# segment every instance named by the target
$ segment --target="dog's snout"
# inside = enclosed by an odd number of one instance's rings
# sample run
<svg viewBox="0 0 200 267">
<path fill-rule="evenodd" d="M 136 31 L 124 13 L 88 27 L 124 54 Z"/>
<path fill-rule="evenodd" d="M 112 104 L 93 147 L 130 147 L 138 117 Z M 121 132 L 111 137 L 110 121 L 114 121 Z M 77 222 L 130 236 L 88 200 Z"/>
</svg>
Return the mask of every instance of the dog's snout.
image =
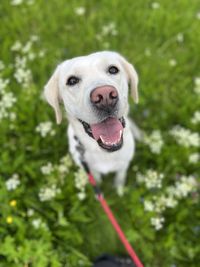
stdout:
<svg viewBox="0 0 200 267">
<path fill-rule="evenodd" d="M 103 86 L 95 89 L 91 92 L 90 99 L 93 104 L 98 108 L 110 106 L 115 106 L 118 100 L 118 93 L 116 89 L 114 87 L 110 86 Z"/>
</svg>

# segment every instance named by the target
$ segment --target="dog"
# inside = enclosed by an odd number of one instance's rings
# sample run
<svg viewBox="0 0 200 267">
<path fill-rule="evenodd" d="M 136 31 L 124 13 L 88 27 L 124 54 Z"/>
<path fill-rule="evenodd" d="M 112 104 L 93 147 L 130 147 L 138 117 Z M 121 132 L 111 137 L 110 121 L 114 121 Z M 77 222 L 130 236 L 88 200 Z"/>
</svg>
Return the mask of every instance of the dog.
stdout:
<svg viewBox="0 0 200 267">
<path fill-rule="evenodd" d="M 140 133 L 138 128 L 128 117 L 129 106 L 128 101 L 129 84 L 132 97 L 137 104 L 138 102 L 138 76 L 134 67 L 123 56 L 116 52 L 106 51 L 101 51 L 85 56 L 78 57 L 67 60 L 59 64 L 51 77 L 45 86 L 44 91 L 45 98 L 54 109 L 57 123 L 60 124 L 62 119 L 62 114 L 60 104 L 62 102 L 66 111 L 69 123 L 68 127 L 69 149 L 73 158 L 77 165 L 81 166 L 83 157 L 97 181 L 101 182 L 101 175 L 112 172 L 116 173 L 114 182 L 119 194 L 123 192 L 123 188 L 125 183 L 127 170 L 135 150 L 135 140 L 140 138 Z M 84 150 L 84 154 L 77 148 L 81 145 Z"/>
</svg>

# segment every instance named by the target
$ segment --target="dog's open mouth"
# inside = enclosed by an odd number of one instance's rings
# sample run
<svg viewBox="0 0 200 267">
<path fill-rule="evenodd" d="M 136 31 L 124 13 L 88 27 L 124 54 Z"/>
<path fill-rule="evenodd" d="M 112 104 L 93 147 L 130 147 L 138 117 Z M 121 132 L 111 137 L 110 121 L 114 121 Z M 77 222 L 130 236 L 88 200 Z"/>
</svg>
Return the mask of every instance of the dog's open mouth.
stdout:
<svg viewBox="0 0 200 267">
<path fill-rule="evenodd" d="M 107 150 L 108 151 L 112 152 L 118 150 L 122 147 L 123 141 L 123 129 L 125 126 L 125 121 L 123 117 L 119 119 L 112 117 L 110 117 L 105 120 L 101 122 L 94 124 L 89 125 L 89 124 L 81 120 L 80 121 L 82 124 L 87 134 L 96 140 L 100 147 Z"/>
</svg>

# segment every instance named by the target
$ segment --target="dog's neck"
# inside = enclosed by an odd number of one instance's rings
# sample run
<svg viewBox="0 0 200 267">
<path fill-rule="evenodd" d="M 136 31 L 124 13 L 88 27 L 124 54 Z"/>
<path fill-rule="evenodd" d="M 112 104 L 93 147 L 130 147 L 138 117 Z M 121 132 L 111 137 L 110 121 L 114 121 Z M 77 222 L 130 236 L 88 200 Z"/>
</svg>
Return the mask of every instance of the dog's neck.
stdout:
<svg viewBox="0 0 200 267">
<path fill-rule="evenodd" d="M 88 135 L 85 131 L 81 122 L 77 119 L 73 117 L 68 116 L 70 117 L 68 117 L 69 122 L 73 129 L 76 134 L 77 137 L 82 144 L 85 144 L 86 140 L 88 142 L 95 142 L 94 139 L 89 136 Z"/>
</svg>

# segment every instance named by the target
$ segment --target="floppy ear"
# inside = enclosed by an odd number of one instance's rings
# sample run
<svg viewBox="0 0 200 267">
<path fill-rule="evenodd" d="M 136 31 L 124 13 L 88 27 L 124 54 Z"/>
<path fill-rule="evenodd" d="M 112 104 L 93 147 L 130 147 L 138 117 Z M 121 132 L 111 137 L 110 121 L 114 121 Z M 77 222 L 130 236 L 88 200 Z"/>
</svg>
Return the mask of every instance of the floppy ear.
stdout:
<svg viewBox="0 0 200 267">
<path fill-rule="evenodd" d="M 52 106 L 55 112 L 57 124 L 60 124 L 62 120 L 62 115 L 61 110 L 59 104 L 59 93 L 58 82 L 59 66 L 58 66 L 51 77 L 47 83 L 44 88 L 44 95 L 49 104 Z"/>
<path fill-rule="evenodd" d="M 138 77 L 137 73 L 134 68 L 132 64 L 129 63 L 126 59 L 122 57 L 121 60 L 122 58 L 122 63 L 128 76 L 130 84 L 131 91 L 131 95 L 135 102 L 137 103 L 139 102 L 138 93 Z"/>
</svg>

